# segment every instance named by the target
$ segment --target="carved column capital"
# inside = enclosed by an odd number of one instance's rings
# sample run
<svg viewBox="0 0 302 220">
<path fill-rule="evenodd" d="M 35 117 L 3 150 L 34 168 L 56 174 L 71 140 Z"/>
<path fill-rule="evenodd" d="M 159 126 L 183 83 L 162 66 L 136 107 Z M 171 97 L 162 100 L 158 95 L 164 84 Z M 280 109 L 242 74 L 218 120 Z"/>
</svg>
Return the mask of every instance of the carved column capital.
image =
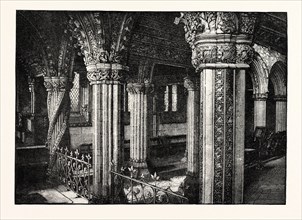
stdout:
<svg viewBox="0 0 302 220">
<path fill-rule="evenodd" d="M 253 94 L 254 101 L 266 101 L 268 97 L 268 94 L 266 93 L 255 93 L 257 94 Z"/>
<path fill-rule="evenodd" d="M 198 69 L 212 68 L 248 68 L 253 55 L 253 48 L 251 47 L 252 41 L 252 35 L 254 31 L 254 27 L 256 20 L 256 14 L 254 13 L 217 12 L 187 12 L 181 13 L 181 17 L 174 20 L 177 25 L 180 22 L 184 23 L 185 37 L 192 50 L 192 64 L 198 72 Z"/>
<path fill-rule="evenodd" d="M 148 83 L 144 82 L 146 83 L 128 83 L 127 86 L 127 91 L 131 94 L 138 94 L 142 93 L 146 94 L 151 93 L 154 91 L 154 87 L 153 84 L 151 84 L 147 82 Z"/>
<path fill-rule="evenodd" d="M 60 77 L 59 76 L 51 77 L 46 77 L 45 75 L 44 80 L 44 86 L 45 86 L 47 91 L 63 91 L 70 90 L 72 87 L 72 82 L 69 81 L 68 77 L 64 76 Z"/>
<path fill-rule="evenodd" d="M 114 83 L 112 84 L 118 83 L 122 81 L 124 77 L 124 72 L 128 71 L 130 69 L 126 66 L 124 66 L 119 64 L 99 63 L 95 65 L 90 65 L 86 67 L 88 72 L 87 73 L 87 77 L 91 84 L 110 83 Z"/>
<path fill-rule="evenodd" d="M 287 101 L 287 97 L 284 95 L 276 95 L 274 98 L 275 101 L 286 102 Z"/>
<path fill-rule="evenodd" d="M 34 87 L 35 81 L 34 77 L 29 76 L 28 78 L 29 92 L 34 92 Z"/>
<path fill-rule="evenodd" d="M 195 91 L 198 90 L 199 86 L 199 84 L 197 80 L 193 78 L 189 77 L 185 77 L 184 80 L 184 86 L 187 90 L 191 91 Z"/>
</svg>

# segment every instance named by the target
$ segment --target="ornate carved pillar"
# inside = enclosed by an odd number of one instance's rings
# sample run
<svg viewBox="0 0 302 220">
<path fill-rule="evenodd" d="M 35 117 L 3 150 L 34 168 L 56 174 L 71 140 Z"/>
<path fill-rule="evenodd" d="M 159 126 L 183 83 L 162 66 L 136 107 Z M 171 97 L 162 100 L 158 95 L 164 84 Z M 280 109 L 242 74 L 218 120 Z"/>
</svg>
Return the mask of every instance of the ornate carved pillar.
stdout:
<svg viewBox="0 0 302 220">
<path fill-rule="evenodd" d="M 276 126 L 275 131 L 277 132 L 286 131 L 287 129 L 287 100 L 286 96 L 277 96 L 274 98 L 276 102 Z"/>
<path fill-rule="evenodd" d="M 70 101 L 69 92 L 72 83 L 70 82 L 68 77 L 64 76 L 54 76 L 50 77 L 44 76 L 44 84 L 48 92 L 47 103 L 49 121 L 49 125 L 47 137 L 47 146 L 50 151 L 50 169 L 51 169 L 55 161 L 54 154 L 59 145 L 65 144 L 62 141 L 68 127 L 70 110 Z"/>
<path fill-rule="evenodd" d="M 251 46 L 255 20 L 254 14 L 250 13 L 206 12 L 187 12 L 182 14 L 181 18 L 176 19 L 176 23 L 181 21 L 185 24 L 186 39 L 192 49 L 192 64 L 196 68 L 196 72 L 200 73 L 200 121 L 199 164 L 199 202 L 208 204 L 217 203 L 241 203 L 243 196 L 244 150 L 244 128 L 245 86 L 245 69 L 249 67 L 249 63 L 253 54 L 253 50 Z"/>
<path fill-rule="evenodd" d="M 123 71 L 128 70 L 128 67 L 116 64 L 97 63 L 99 64 L 87 66 L 87 77 L 92 85 L 93 95 L 92 107 L 93 139 L 93 168 L 94 172 L 93 179 L 93 186 L 95 195 L 100 196 L 106 201 L 108 200 L 111 183 L 111 176 L 110 171 L 113 170 L 117 171 L 121 164 L 122 126 L 121 122 L 122 108 L 122 85 L 121 76 Z M 111 167 L 111 161 L 115 165 Z"/>
<path fill-rule="evenodd" d="M 268 96 L 268 94 L 266 93 L 256 93 L 258 94 L 254 94 L 254 129 L 258 126 L 262 127 L 266 127 L 266 103 Z"/>
<path fill-rule="evenodd" d="M 153 85 L 147 82 L 144 83 L 129 83 L 127 86 L 127 90 L 132 97 L 131 101 L 132 100 L 130 112 L 130 161 L 133 166 L 138 170 L 139 174 L 149 174 L 149 173 L 146 161 L 147 160 L 149 140 L 150 118 L 152 111 L 152 105 L 149 104 L 151 100 L 149 96 L 153 89 Z"/>
</svg>

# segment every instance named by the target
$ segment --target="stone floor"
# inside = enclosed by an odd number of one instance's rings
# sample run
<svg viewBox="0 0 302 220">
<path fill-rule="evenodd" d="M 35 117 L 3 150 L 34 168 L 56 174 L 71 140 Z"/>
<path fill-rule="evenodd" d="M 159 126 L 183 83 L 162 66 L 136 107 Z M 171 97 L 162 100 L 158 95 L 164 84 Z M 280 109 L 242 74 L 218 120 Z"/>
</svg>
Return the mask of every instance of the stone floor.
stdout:
<svg viewBox="0 0 302 220">
<path fill-rule="evenodd" d="M 20 186 L 16 188 L 15 203 L 18 204 L 73 204 L 87 204 L 88 200 L 84 198 L 79 196 L 72 191 L 68 190 L 65 186 L 61 185 L 55 185 L 51 183 L 39 183 L 37 184 L 33 184 Z"/>
<path fill-rule="evenodd" d="M 286 183 L 286 157 L 282 157 L 277 159 L 276 159 L 266 163 L 262 170 L 258 170 L 254 168 L 255 169 L 246 170 L 245 178 L 245 182 L 244 203 L 247 204 L 286 204 L 286 187 L 285 189 Z"/>
<path fill-rule="evenodd" d="M 286 164 L 286 157 L 281 157 L 265 163 L 263 169 L 257 171 L 256 167 L 245 170 L 245 181 L 244 204 L 285 204 L 286 202 L 285 192 Z M 87 204 L 87 200 L 78 196 L 73 192 L 68 190 L 64 186 L 60 185 L 59 186 L 44 182 L 40 184 L 24 183 L 26 184 L 17 185 L 15 201 L 16 204 L 43 204 L 47 203 L 62 204 L 70 204 L 74 203 Z M 161 187 L 165 188 L 166 185 L 172 187 L 176 192 L 184 177 L 180 175 L 176 178 L 161 178 L 158 184 L 162 184 Z"/>
</svg>

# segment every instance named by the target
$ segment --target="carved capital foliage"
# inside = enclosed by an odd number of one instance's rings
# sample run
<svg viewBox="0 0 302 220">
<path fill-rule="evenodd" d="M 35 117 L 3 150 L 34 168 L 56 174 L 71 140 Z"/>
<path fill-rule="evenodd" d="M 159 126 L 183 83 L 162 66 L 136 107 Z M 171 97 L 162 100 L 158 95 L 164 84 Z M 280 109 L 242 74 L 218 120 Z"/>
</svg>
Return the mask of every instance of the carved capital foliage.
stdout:
<svg viewBox="0 0 302 220">
<path fill-rule="evenodd" d="M 68 90 L 72 88 L 72 82 L 69 81 L 68 77 L 49 77 L 45 76 L 44 79 L 44 85 L 47 91 L 64 91 Z"/>
<path fill-rule="evenodd" d="M 102 64 L 104 65 L 88 66 L 87 68 L 88 72 L 87 73 L 87 77 L 91 84 L 95 84 L 102 83 L 108 81 L 119 82 L 124 80 L 126 74 L 124 73 L 129 70 L 127 66 L 123 66 L 118 64 Z"/>
<path fill-rule="evenodd" d="M 71 15 L 70 23 L 73 23 L 75 26 L 73 31 L 74 35 L 78 41 L 78 45 L 80 46 L 81 52 L 84 56 L 84 61 L 86 65 L 94 65 L 98 63 L 118 63 L 125 64 L 127 56 L 128 45 L 134 20 L 133 13 L 116 12 L 114 13 L 102 12 L 80 13 L 75 16 Z"/>
<path fill-rule="evenodd" d="M 174 20 L 177 25 L 180 21 L 184 24 L 185 36 L 186 40 L 189 44 L 192 50 L 192 64 L 196 69 L 200 64 L 215 63 L 224 63 L 228 64 L 232 63 L 241 64 L 250 64 L 253 53 L 253 50 L 250 45 L 251 43 L 251 36 L 254 31 L 254 27 L 256 20 L 256 15 L 253 13 L 218 12 L 217 12 L 187 12 L 181 13 L 181 17 Z"/>
<path fill-rule="evenodd" d="M 154 87 L 153 84 L 147 83 L 128 83 L 127 86 L 127 91 L 131 94 L 141 94 L 141 93 L 145 94 L 152 93 L 154 91 Z"/>
<path fill-rule="evenodd" d="M 193 91 L 198 90 L 199 86 L 199 85 L 198 81 L 195 78 L 187 77 L 185 78 L 184 79 L 184 87 L 190 91 L 190 90 Z"/>
<path fill-rule="evenodd" d="M 246 13 L 239 13 L 239 33 L 242 34 L 251 34 L 251 36 L 254 32 L 254 29 L 257 18 L 257 14 L 255 13 L 250 13 L 244 12 Z"/>
<path fill-rule="evenodd" d="M 254 51 L 252 47 L 250 45 L 244 44 L 237 44 L 236 47 L 236 63 L 245 63 L 250 64 L 253 58 Z"/>
<path fill-rule="evenodd" d="M 257 94 L 253 94 L 253 97 L 255 101 L 266 101 L 268 97 L 268 93 L 255 93 Z"/>
<path fill-rule="evenodd" d="M 234 44 L 224 44 L 218 45 L 212 44 L 206 45 L 208 44 L 204 44 L 197 47 L 193 50 L 192 55 L 192 64 L 195 68 L 199 66 L 199 64 L 204 63 L 215 63 L 219 62 L 226 63 L 235 63 L 236 59 L 236 48 Z"/>
</svg>

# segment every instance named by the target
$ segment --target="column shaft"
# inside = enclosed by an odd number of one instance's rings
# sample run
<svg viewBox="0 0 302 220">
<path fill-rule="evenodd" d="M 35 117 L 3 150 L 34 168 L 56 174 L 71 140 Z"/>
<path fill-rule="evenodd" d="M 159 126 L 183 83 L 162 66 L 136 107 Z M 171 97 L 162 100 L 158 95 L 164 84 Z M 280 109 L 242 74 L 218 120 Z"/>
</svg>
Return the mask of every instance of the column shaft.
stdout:
<svg viewBox="0 0 302 220">
<path fill-rule="evenodd" d="M 188 157 L 187 161 L 188 165 L 187 170 L 188 174 L 195 176 L 198 172 L 198 156 L 199 134 L 199 95 L 197 82 L 193 81 L 189 78 L 185 78 L 185 86 L 188 90 L 187 105 L 187 157 Z"/>
<path fill-rule="evenodd" d="M 261 99 L 255 98 L 254 103 L 254 129 L 258 126 L 262 127 L 266 127 L 266 99 Z"/>
<path fill-rule="evenodd" d="M 130 160 L 132 165 L 137 169 L 138 169 L 139 173 L 143 173 L 148 174 L 146 159 L 147 161 L 148 140 L 149 134 L 148 136 L 149 128 L 149 111 L 148 104 L 149 100 L 148 94 L 150 85 L 143 83 L 130 83 L 127 87 L 130 96 L 133 103 L 130 110 L 130 121 L 131 125 L 130 136 Z"/>
<path fill-rule="evenodd" d="M 234 105 L 233 101 L 234 81 L 234 70 L 222 69 L 204 69 L 201 75 L 201 98 L 200 102 L 202 103 L 200 116 L 202 133 L 201 136 L 200 163 L 200 176 L 201 180 L 200 182 L 202 193 L 200 196 L 202 203 L 232 203 L 232 189 L 233 167 L 233 161 L 234 151 L 233 153 L 234 129 L 233 123 L 234 117 Z"/>
<path fill-rule="evenodd" d="M 102 193 L 100 191 L 101 187 L 101 183 L 102 157 L 102 144 L 101 146 L 102 140 L 102 124 L 101 117 L 103 105 L 102 107 L 101 103 L 102 89 L 102 85 L 100 84 L 93 84 L 92 87 L 92 123 L 93 135 L 93 153 L 92 151 L 93 157 L 92 163 L 93 171 L 93 187 L 94 193 L 97 197 L 98 196 Z"/>
<path fill-rule="evenodd" d="M 243 197 L 244 175 L 244 159 L 245 127 L 245 70 L 240 70 L 236 72 L 235 79 L 235 129 L 234 158 L 234 174 L 233 185 L 234 183 L 233 192 L 233 201 L 235 204 L 239 204 L 243 202 Z"/>
<path fill-rule="evenodd" d="M 276 132 L 286 131 L 287 127 L 287 102 L 283 100 L 284 101 L 276 101 Z"/>
</svg>

